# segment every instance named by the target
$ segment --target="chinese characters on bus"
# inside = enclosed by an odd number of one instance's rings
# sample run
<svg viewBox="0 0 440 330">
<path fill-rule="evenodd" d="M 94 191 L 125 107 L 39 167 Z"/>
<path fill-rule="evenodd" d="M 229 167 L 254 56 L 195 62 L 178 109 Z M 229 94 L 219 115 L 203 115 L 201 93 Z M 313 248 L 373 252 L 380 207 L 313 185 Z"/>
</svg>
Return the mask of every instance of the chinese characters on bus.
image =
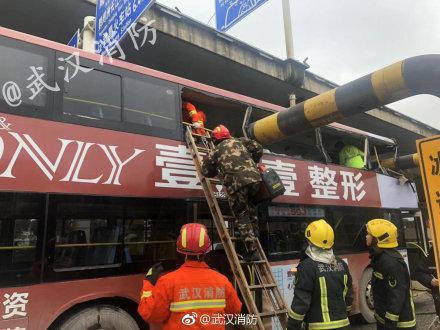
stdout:
<svg viewBox="0 0 440 330">
<path fill-rule="evenodd" d="M 48 84 L 45 70 L 42 66 L 29 65 L 30 74 L 27 79 L 28 83 L 25 87 L 30 93 L 29 100 L 34 100 L 39 94 L 45 90 L 56 92 L 61 91 L 57 82 L 52 86 Z M 128 33 L 135 49 L 138 50 L 145 45 L 147 41 L 152 45 L 156 44 L 157 36 L 157 30 L 149 26 L 155 22 L 151 21 L 139 28 L 134 24 L 129 28 Z M 57 61 L 62 63 L 56 67 L 57 69 L 64 72 L 64 81 L 68 83 L 77 76 L 78 72 L 88 73 L 94 69 L 81 66 L 80 61 L 80 56 L 78 50 L 66 58 L 58 57 Z M 19 107 L 22 103 L 22 91 L 20 86 L 14 81 L 7 81 L 2 86 L 2 93 L 4 101 L 11 107 Z M 120 60 L 125 60 L 125 53 L 117 41 L 114 50 L 104 52 L 100 56 L 99 64 L 104 66 L 104 56 L 107 56 L 109 63 L 113 63 L 113 56 L 117 55 Z"/>
<path fill-rule="evenodd" d="M 307 166 L 308 172 L 308 183 L 312 189 L 311 198 L 333 200 L 341 200 L 357 202 L 361 201 L 366 195 L 365 186 L 361 172 L 354 172 L 347 170 L 336 170 L 324 165 Z M 160 151 L 156 158 L 155 165 L 161 168 L 161 180 L 154 183 L 156 187 L 187 189 L 202 189 L 189 151 L 184 145 L 172 146 L 160 144 L 156 144 L 156 149 Z M 266 166 L 274 169 L 280 177 L 286 189 L 285 196 L 291 196 L 300 197 L 300 192 L 296 191 L 296 186 L 298 179 L 295 164 L 287 161 L 267 159 L 263 159 L 262 162 Z"/>
<path fill-rule="evenodd" d="M 4 311 L 2 317 L 4 320 L 17 317 L 23 317 L 27 316 L 26 306 L 29 301 L 28 299 L 29 295 L 28 293 L 21 293 L 13 292 L 12 294 L 6 293 L 4 295 L 4 302 L 3 300 Z"/>
</svg>

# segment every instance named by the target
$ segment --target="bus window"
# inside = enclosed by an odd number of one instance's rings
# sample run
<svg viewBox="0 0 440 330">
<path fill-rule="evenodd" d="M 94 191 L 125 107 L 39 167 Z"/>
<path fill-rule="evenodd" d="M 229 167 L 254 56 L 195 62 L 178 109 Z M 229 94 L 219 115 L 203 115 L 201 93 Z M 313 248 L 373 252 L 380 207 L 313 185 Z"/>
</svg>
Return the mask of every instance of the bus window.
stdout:
<svg viewBox="0 0 440 330">
<path fill-rule="evenodd" d="M 39 260 L 40 255 L 39 251 L 40 247 L 39 240 L 44 218 L 44 198 L 38 195 L 22 194 L 4 193 L 0 195 L 0 206 L 2 211 L 0 215 L 0 286 L 15 285 L 20 285 L 38 282 L 40 278 L 41 264 Z"/>
<path fill-rule="evenodd" d="M 116 267 L 121 264 L 122 226 L 122 208 L 118 205 L 110 205 L 97 201 L 92 204 L 86 204 L 79 201 L 66 202 L 57 203 L 56 228 L 55 254 L 53 267 L 55 272 L 100 268 Z"/>
<path fill-rule="evenodd" d="M 3 86 L 3 93 L 0 93 L 0 111 L 5 112 L 36 117 L 43 117 L 47 118 L 50 114 L 49 108 L 51 91 L 36 81 L 39 76 L 48 86 L 54 86 L 53 77 L 53 69 L 52 65 L 53 51 L 48 50 L 34 45 L 26 44 L 6 38 L 0 36 L 0 86 Z M 18 90 L 21 94 L 21 98 L 14 100 L 5 100 L 5 95 L 18 95 Z"/>
<path fill-rule="evenodd" d="M 177 117 L 179 116 L 180 123 L 180 111 L 178 111 L 178 101 L 179 93 L 176 85 L 156 79 L 139 75 L 135 78 L 129 77 L 124 77 L 124 122 L 139 124 L 143 126 L 160 128 L 173 131 L 176 127 Z"/>
<path fill-rule="evenodd" d="M 332 210 L 332 221 L 329 220 L 334 229 L 335 237 L 335 242 L 334 246 L 335 250 L 342 251 L 364 250 L 367 249 L 365 242 L 365 238 L 366 234 L 365 225 L 369 219 L 365 217 L 360 216 L 357 209 L 353 208 L 345 208 L 341 209 Z"/>
<path fill-rule="evenodd" d="M 185 211 L 185 203 L 180 201 L 166 200 L 144 200 L 135 200 L 131 203 L 126 204 L 124 210 L 124 271 L 129 273 L 146 271 L 146 267 L 160 261 L 164 262 L 164 267 L 174 267 L 178 258 L 176 250 L 176 242 L 180 227 L 185 221 L 184 217 Z"/>
<path fill-rule="evenodd" d="M 116 121 L 121 121 L 121 77 L 117 75 L 93 69 L 91 72 L 78 72 L 77 76 L 69 81 L 64 83 L 63 104 L 63 114 L 66 115 L 89 119 Z"/>
</svg>

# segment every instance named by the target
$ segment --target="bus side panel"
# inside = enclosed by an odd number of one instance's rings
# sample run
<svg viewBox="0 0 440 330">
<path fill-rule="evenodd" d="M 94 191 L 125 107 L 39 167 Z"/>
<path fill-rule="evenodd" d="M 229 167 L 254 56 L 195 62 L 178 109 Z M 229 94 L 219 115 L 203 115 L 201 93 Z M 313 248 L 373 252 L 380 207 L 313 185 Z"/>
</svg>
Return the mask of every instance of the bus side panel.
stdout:
<svg viewBox="0 0 440 330">
<path fill-rule="evenodd" d="M 33 285 L 31 286 L 0 289 L 0 297 L 3 297 L 3 308 L 0 320 L 0 329 L 7 328 L 15 329 L 17 327 L 32 330 L 46 329 L 54 322 L 56 318 L 69 309 L 78 304 L 101 298 L 116 297 L 122 297 L 137 302 L 142 285 L 142 275 L 127 276 L 103 278 Z"/>
</svg>

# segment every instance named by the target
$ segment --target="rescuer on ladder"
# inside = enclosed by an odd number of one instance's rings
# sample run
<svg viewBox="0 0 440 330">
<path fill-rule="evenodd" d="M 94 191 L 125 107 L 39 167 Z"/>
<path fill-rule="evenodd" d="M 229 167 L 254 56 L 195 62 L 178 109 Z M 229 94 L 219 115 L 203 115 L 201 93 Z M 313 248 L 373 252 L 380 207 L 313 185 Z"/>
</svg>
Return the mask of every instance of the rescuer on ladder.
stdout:
<svg viewBox="0 0 440 330">
<path fill-rule="evenodd" d="M 205 135 L 205 130 L 206 116 L 204 112 L 199 109 L 196 108 L 192 103 L 185 101 L 182 102 L 183 114 L 183 121 L 192 124 L 194 133 L 200 135 Z"/>
<path fill-rule="evenodd" d="M 397 228 L 394 224 L 387 220 L 381 219 L 374 219 L 367 222 L 367 228 L 366 243 L 370 248 L 371 265 L 373 269 L 373 274 L 371 282 L 373 295 L 375 313 L 375 317 L 377 321 L 377 329 L 416 329 L 416 322 L 414 304 L 412 298 L 410 282 L 410 278 L 407 266 L 402 256 L 396 249 L 398 247 L 397 234 Z"/>
<path fill-rule="evenodd" d="M 224 324 L 201 324 L 199 317 L 204 314 L 208 315 L 212 321 L 215 315 L 234 314 L 240 313 L 242 305 L 233 286 L 225 276 L 211 269 L 204 261 L 205 254 L 211 251 L 211 242 L 204 225 L 196 223 L 190 223 L 182 226 L 177 243 L 177 251 L 185 256 L 185 263 L 177 270 L 169 273 L 159 278 L 163 269 L 160 263 L 153 266 L 148 272 L 144 281 L 138 311 L 145 321 L 151 323 L 163 323 L 163 329 L 225 329 Z"/>
<path fill-rule="evenodd" d="M 305 236 L 308 241 L 308 246 L 297 268 L 295 279 L 294 297 L 292 303 L 291 308 L 288 312 L 288 318 L 287 330 L 302 329 L 304 323 L 307 329 L 341 329 L 348 328 L 350 324 L 348 316 L 353 300 L 352 279 L 347 264 L 333 254 L 334 233 L 332 228 L 324 219 L 311 222 L 306 229 Z"/>
<path fill-rule="evenodd" d="M 261 145 L 255 141 L 245 138 L 233 138 L 230 134 L 229 130 L 223 125 L 219 125 L 213 131 L 216 146 L 214 150 L 204 162 L 202 168 L 202 174 L 207 177 L 213 177 L 218 174 L 222 183 L 226 189 L 230 206 L 236 220 L 240 234 L 244 240 L 249 252 L 248 260 L 257 260 L 259 256 L 256 248 L 255 237 L 258 233 L 258 220 L 255 206 L 253 200 L 259 191 L 262 180 L 257 165 L 263 154 L 263 149 Z"/>
</svg>

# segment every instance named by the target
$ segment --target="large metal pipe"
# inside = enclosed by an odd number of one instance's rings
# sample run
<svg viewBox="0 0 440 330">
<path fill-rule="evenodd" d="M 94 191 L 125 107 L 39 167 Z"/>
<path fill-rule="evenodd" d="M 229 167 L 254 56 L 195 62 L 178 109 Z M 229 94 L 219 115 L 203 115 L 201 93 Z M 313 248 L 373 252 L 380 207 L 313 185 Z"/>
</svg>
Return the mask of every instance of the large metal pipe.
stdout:
<svg viewBox="0 0 440 330">
<path fill-rule="evenodd" d="M 417 153 L 413 154 L 412 154 L 396 157 L 398 158 L 393 158 L 385 159 L 380 161 L 381 166 L 385 168 L 396 169 L 401 169 L 401 170 L 418 167 L 419 165 L 419 157 Z"/>
<path fill-rule="evenodd" d="M 264 144 L 270 144 L 281 140 L 289 136 L 311 129 L 325 125 L 343 118 L 360 113 L 418 94 L 430 94 L 440 97 L 440 55 L 425 55 L 413 57 L 396 63 L 368 75 L 309 99 L 286 110 L 266 117 L 251 124 L 248 131 L 249 136 Z"/>
</svg>

